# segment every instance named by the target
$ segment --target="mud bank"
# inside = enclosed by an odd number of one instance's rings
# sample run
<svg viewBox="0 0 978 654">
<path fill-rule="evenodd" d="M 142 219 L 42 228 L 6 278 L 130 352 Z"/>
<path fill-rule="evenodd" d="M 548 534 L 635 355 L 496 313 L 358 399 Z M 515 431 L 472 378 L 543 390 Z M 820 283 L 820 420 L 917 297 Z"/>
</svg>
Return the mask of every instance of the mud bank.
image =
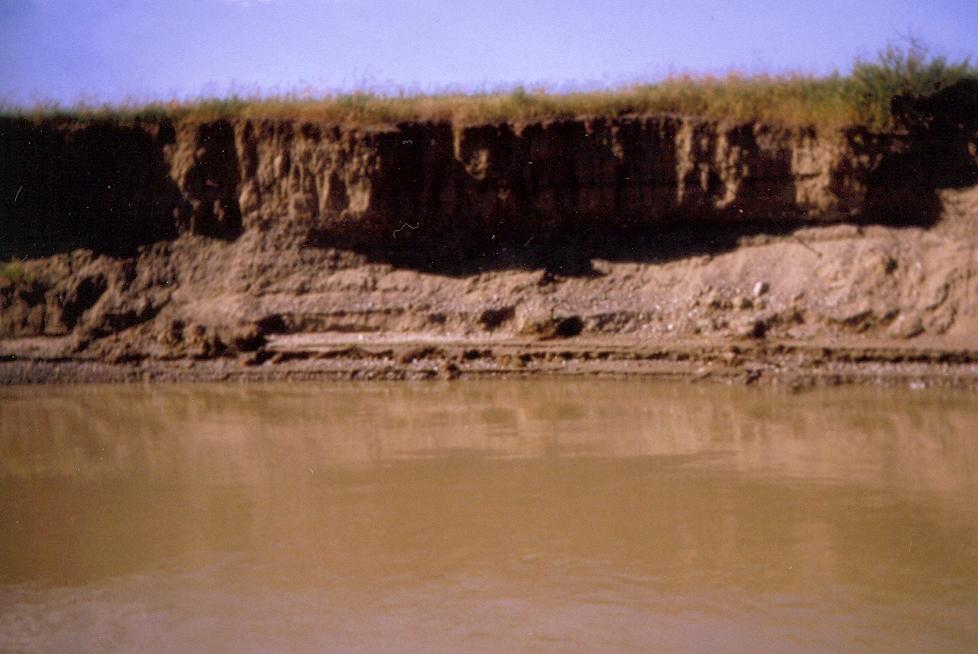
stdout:
<svg viewBox="0 0 978 654">
<path fill-rule="evenodd" d="M 412 377 L 502 374 L 647 374 L 748 382 L 821 383 L 890 381 L 974 386 L 978 375 L 978 121 L 953 94 L 915 103 L 915 122 L 892 134 L 731 124 L 681 116 L 623 116 L 508 125 L 409 124 L 369 129 L 303 122 L 243 120 L 134 123 L 0 120 L 1 257 L 16 259 L 0 272 L 0 381 L 102 380 L 346 376 Z"/>
</svg>

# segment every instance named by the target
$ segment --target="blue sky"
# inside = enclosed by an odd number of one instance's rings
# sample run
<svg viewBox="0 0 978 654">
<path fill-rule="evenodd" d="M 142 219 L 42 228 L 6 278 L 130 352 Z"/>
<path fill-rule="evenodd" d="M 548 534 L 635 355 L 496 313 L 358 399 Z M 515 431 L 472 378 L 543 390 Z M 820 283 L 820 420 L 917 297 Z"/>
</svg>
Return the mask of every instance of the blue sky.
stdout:
<svg viewBox="0 0 978 654">
<path fill-rule="evenodd" d="M 448 88 L 489 89 L 518 84 L 546 84 L 556 89 L 607 85 L 660 78 L 670 73 L 708 73 L 798 70 L 819 73 L 847 69 L 856 55 L 872 56 L 879 48 L 909 32 L 950 57 L 978 56 L 978 0 L 939 0 L 928 2 L 897 0 L 755 0 L 748 2 L 601 0 L 580 1 L 518 0 L 0 0 L 0 99 L 8 103 L 141 100 L 227 93 L 232 88 L 270 92 L 312 87 L 336 91 L 367 87 L 431 91 Z"/>
</svg>

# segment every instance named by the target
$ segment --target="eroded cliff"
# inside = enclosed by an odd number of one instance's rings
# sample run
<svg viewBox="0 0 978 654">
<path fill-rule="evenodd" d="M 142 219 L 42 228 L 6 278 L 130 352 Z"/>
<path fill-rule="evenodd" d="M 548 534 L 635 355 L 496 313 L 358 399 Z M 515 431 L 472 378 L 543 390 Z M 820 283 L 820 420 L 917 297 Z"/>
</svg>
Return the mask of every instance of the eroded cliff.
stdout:
<svg viewBox="0 0 978 654">
<path fill-rule="evenodd" d="M 130 122 L 0 119 L 1 259 L 14 258 L 0 277 L 0 338 L 21 339 L 15 358 L 24 356 L 25 338 L 44 336 L 47 355 L 128 358 L 209 357 L 260 350 L 272 334 L 369 333 L 483 336 L 559 334 L 561 315 L 575 318 L 573 333 L 664 338 L 963 338 L 978 321 L 975 248 L 978 119 L 974 112 L 947 110 L 969 103 L 940 97 L 911 103 L 912 120 L 894 134 L 735 124 L 671 115 L 609 117 L 498 125 L 417 123 L 371 128 L 275 120 L 245 120 Z"/>
<path fill-rule="evenodd" d="M 429 244 L 478 247 L 487 239 L 539 237 L 569 231 L 605 232 L 670 223 L 836 221 L 864 219 L 898 223 L 934 221 L 933 189 L 945 185 L 921 166 L 931 145 L 923 135 L 776 128 L 755 124 L 734 125 L 675 115 L 568 120 L 518 125 L 407 124 L 389 128 L 345 129 L 336 125 L 253 120 L 173 123 L 168 121 L 130 124 L 11 120 L 0 121 L 4 238 L 6 256 L 81 246 L 116 254 L 130 253 L 139 245 L 173 238 L 184 232 L 232 240 L 244 231 L 286 224 L 326 240 L 367 250 L 396 248 L 392 235 Z M 910 186 L 909 202 L 886 202 L 894 193 Z M 959 137 L 953 145 L 966 154 L 969 142 Z"/>
</svg>

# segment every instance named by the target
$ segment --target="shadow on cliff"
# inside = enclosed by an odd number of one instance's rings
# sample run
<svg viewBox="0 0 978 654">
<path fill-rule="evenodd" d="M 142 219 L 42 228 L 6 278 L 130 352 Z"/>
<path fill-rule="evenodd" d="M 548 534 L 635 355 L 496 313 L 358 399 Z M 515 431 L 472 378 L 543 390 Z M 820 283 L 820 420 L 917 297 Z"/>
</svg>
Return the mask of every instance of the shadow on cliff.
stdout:
<svg viewBox="0 0 978 654">
<path fill-rule="evenodd" d="M 556 233 L 528 232 L 517 236 L 466 238 L 430 238 L 423 235 L 424 223 L 419 221 L 417 230 L 408 234 L 400 233 L 396 241 L 391 237 L 389 243 L 357 242 L 325 233 L 311 233 L 306 246 L 352 250 L 374 262 L 436 274 L 463 276 L 498 270 L 541 269 L 551 274 L 567 277 L 591 277 L 601 275 L 593 266 L 594 259 L 620 262 L 659 263 L 706 255 L 713 256 L 736 249 L 749 240 L 764 236 L 785 236 L 812 224 L 794 220 L 779 222 L 670 224 L 600 230 L 593 228 L 564 229 Z"/>
<path fill-rule="evenodd" d="M 309 247 L 334 248 L 356 252 L 372 262 L 437 274 L 461 276 L 508 269 L 542 269 L 551 274 L 567 277 L 600 276 L 592 260 L 653 264 L 704 256 L 716 256 L 768 237 L 790 237 L 800 230 L 817 228 L 818 224 L 790 214 L 779 220 L 749 221 L 719 213 L 713 217 L 696 216 L 683 223 L 681 217 L 671 222 L 629 227 L 564 227 L 550 232 L 534 231 L 498 236 L 469 232 L 464 238 L 431 228 L 436 234 L 427 233 L 424 221 L 373 238 L 312 231 L 304 243 Z M 905 171 L 917 169 L 896 161 L 893 173 L 886 172 L 879 177 L 882 183 L 898 180 L 901 187 L 870 187 L 866 205 L 870 210 L 848 222 L 862 225 L 879 224 L 898 228 L 934 226 L 940 218 L 942 208 L 936 189 L 911 185 L 904 176 Z"/>
<path fill-rule="evenodd" d="M 176 237 L 172 211 L 182 201 L 179 191 L 169 177 L 167 163 L 163 160 L 162 145 L 173 140 L 172 130 L 162 127 L 155 133 L 137 126 L 125 127 L 107 121 L 58 129 L 24 120 L 5 120 L 0 126 L 0 186 L 3 196 L 0 202 L 3 233 L 0 243 L 0 257 L 42 256 L 84 247 L 103 253 L 118 255 L 132 254 L 140 245 Z"/>
<path fill-rule="evenodd" d="M 0 255 L 0 259 L 44 256 L 84 248 L 114 256 L 133 256 L 140 246 L 176 238 L 182 230 L 230 241 L 241 232 L 241 219 L 235 193 L 239 183 L 236 160 L 229 153 L 234 153 L 233 129 L 225 120 L 197 128 L 194 151 L 183 157 L 188 163 L 180 168 L 178 181 L 171 174 L 173 164 L 165 155 L 178 139 L 173 125 L 168 122 L 122 124 L 111 120 L 62 124 L 0 118 Z"/>
<path fill-rule="evenodd" d="M 862 222 L 892 225 L 930 227 L 940 220 L 942 207 L 937 193 L 938 189 L 970 187 L 978 183 L 978 160 L 975 155 L 978 127 L 978 79 L 963 79 L 928 96 L 920 97 L 905 95 L 895 97 L 891 103 L 891 111 L 898 130 L 904 134 L 902 149 L 883 158 L 868 179 L 864 213 L 860 218 Z"/>
<path fill-rule="evenodd" d="M 350 250 L 364 256 L 370 261 L 437 274 L 460 276 L 507 269 L 542 269 L 551 274 L 569 277 L 600 276 L 593 264 L 594 260 L 651 264 L 704 256 L 716 256 L 766 238 L 793 237 L 798 230 L 817 228 L 819 224 L 788 212 L 776 219 L 750 220 L 731 209 L 683 215 L 677 212 L 669 221 L 642 225 L 598 224 L 582 225 L 570 219 L 567 224 L 544 230 L 511 231 L 507 234 L 488 234 L 478 229 L 448 229 L 434 221 L 427 223 L 422 219 L 383 233 L 339 233 L 313 230 L 307 237 L 306 246 Z M 846 222 L 859 225 L 881 225 L 897 228 L 930 228 L 940 220 L 943 208 L 936 189 L 968 186 L 978 183 L 978 176 L 966 166 L 948 166 L 948 162 L 963 163 L 959 146 L 949 155 L 949 150 L 928 152 L 923 158 L 916 154 L 897 154 L 884 159 L 868 180 L 865 210 Z"/>
</svg>

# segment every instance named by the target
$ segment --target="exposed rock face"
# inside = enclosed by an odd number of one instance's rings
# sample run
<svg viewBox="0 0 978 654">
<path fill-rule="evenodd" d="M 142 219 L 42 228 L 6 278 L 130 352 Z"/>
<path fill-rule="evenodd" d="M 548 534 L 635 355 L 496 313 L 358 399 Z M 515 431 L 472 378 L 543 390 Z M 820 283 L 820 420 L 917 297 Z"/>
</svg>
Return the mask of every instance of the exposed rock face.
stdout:
<svg viewBox="0 0 978 654">
<path fill-rule="evenodd" d="M 926 187 L 940 164 L 932 153 L 974 149 L 974 134 L 949 134 L 941 122 L 939 146 L 928 142 L 927 132 L 899 135 L 775 128 L 757 124 L 728 124 L 687 117 L 661 116 L 565 120 L 517 125 L 408 124 L 384 129 L 348 129 L 326 124 L 241 120 L 174 124 L 0 120 L 0 150 L 5 165 L 0 169 L 5 255 L 72 249 L 80 245 L 111 253 L 128 253 L 141 244 L 173 238 L 182 231 L 233 240 L 244 231 L 287 221 L 322 240 L 365 248 L 397 248 L 399 243 L 473 244 L 489 238 L 525 238 L 532 235 L 598 231 L 685 221 L 840 221 L 865 217 L 882 223 L 933 220 Z M 956 181 L 974 178 L 975 160 L 954 159 Z M 894 189 L 909 182 L 914 195 L 893 203 Z"/>
</svg>

